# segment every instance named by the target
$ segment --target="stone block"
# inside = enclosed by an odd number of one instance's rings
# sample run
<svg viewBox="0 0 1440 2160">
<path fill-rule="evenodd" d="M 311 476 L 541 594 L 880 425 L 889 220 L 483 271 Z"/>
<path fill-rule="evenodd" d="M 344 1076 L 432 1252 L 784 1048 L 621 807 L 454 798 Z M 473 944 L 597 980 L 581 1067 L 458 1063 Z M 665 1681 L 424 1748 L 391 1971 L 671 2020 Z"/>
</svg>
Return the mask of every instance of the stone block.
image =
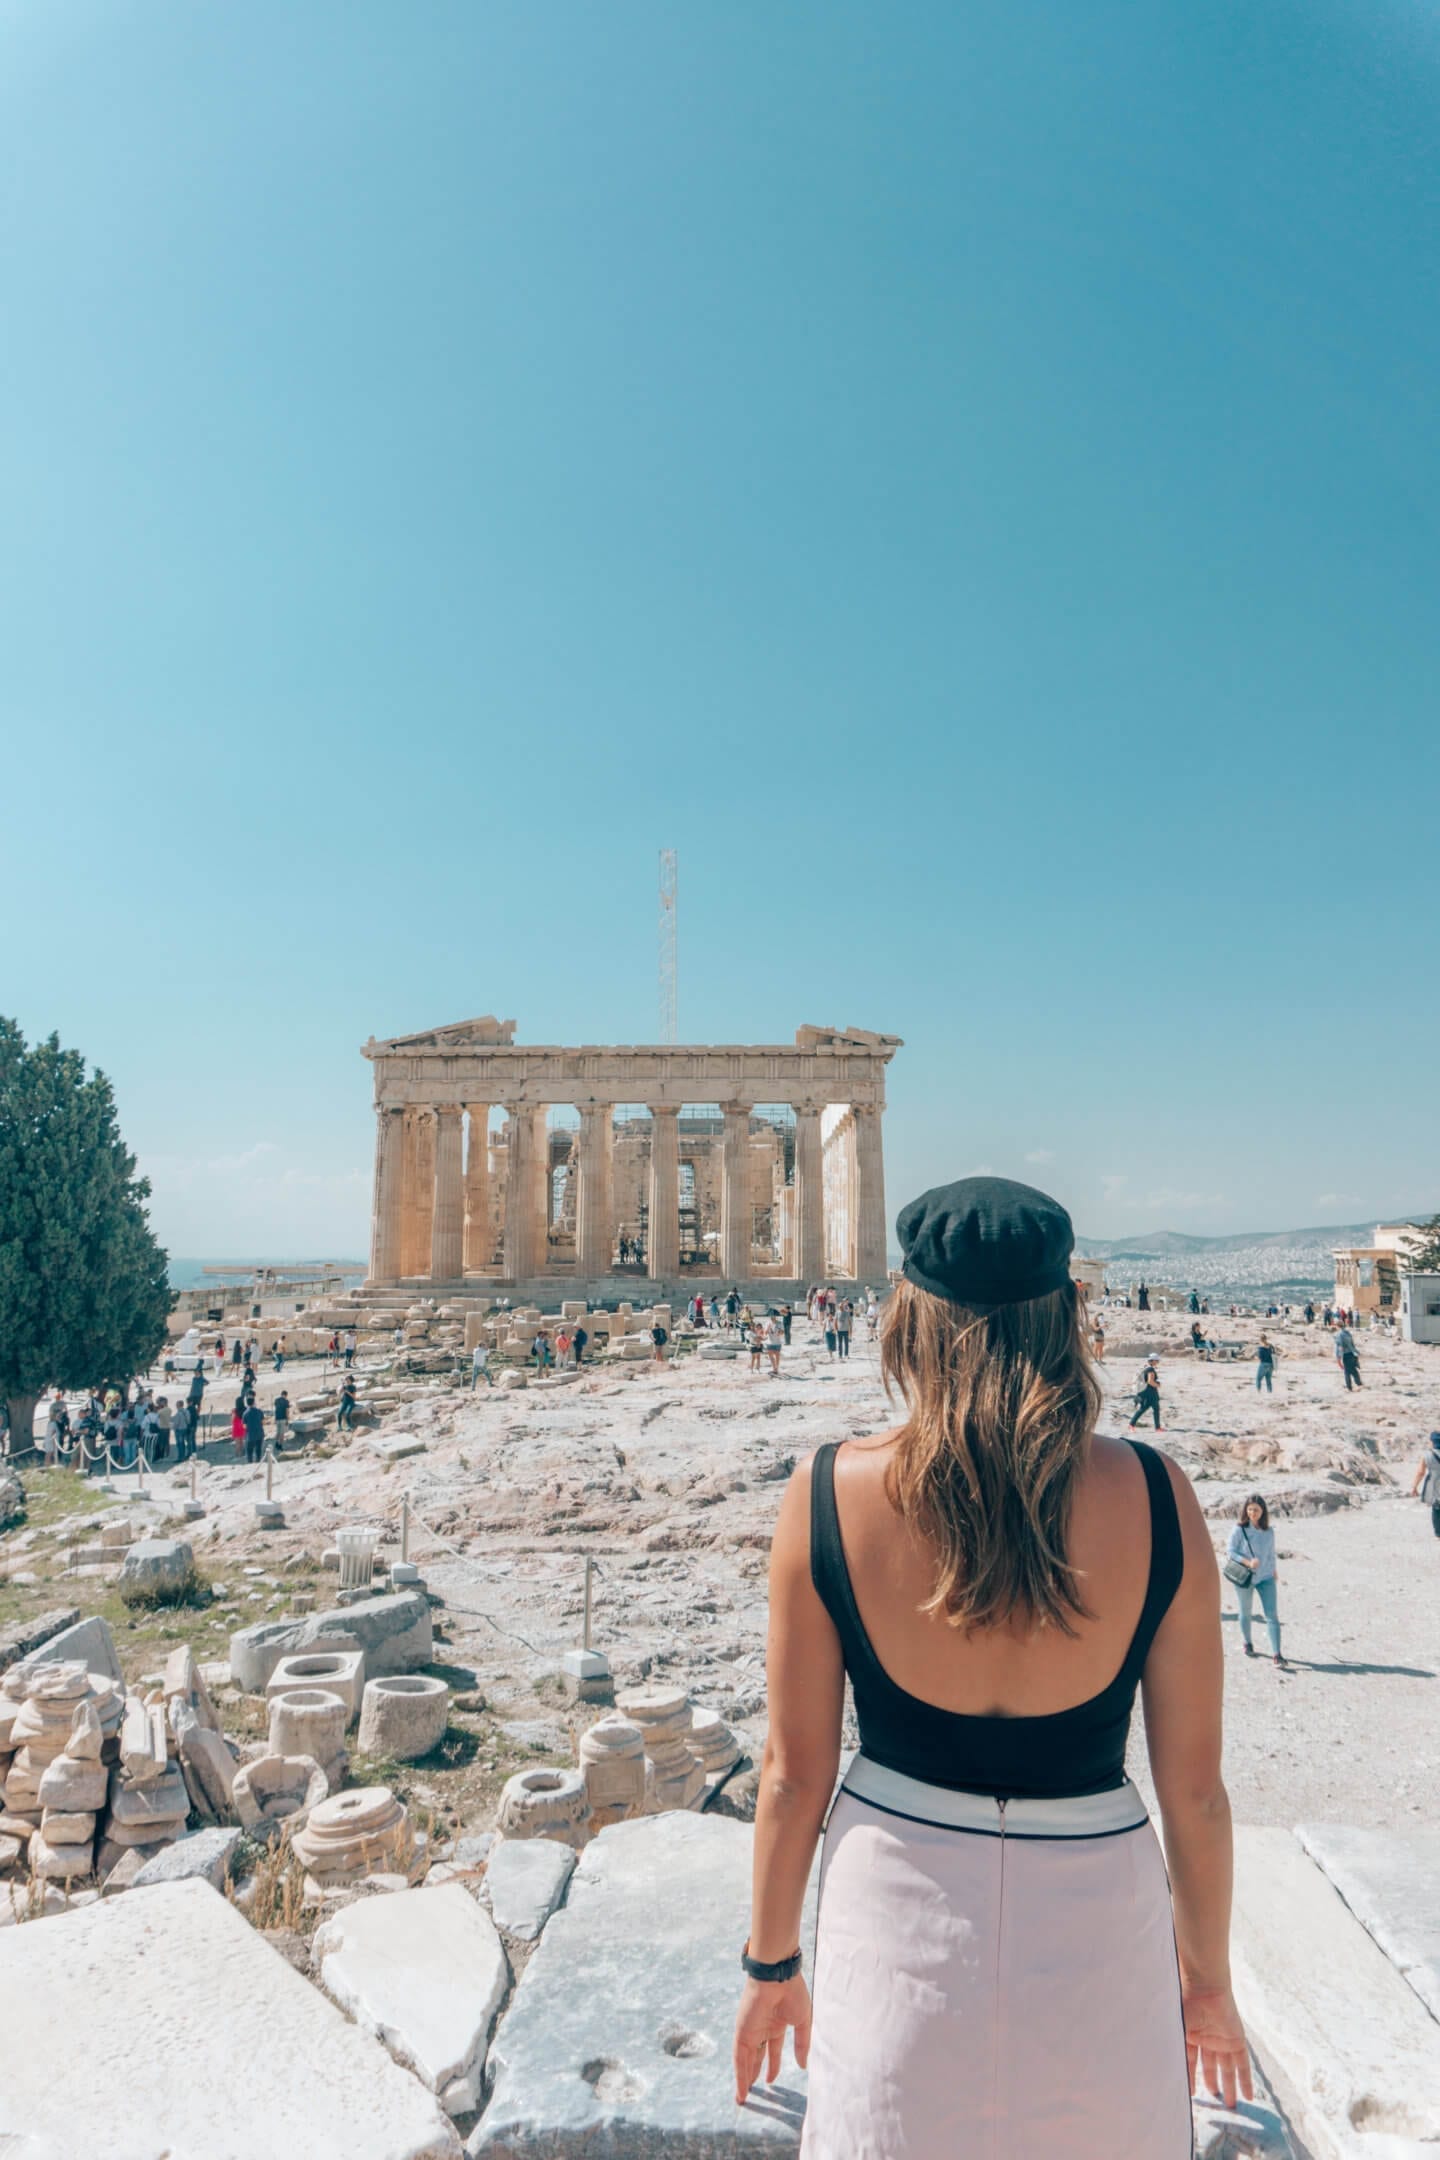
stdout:
<svg viewBox="0 0 1440 2160">
<path fill-rule="evenodd" d="M 152 1888 L 159 1884 L 196 1879 L 207 1882 L 217 1890 L 223 1889 L 234 1851 L 242 1833 L 239 1827 L 226 1826 L 201 1830 L 181 1838 L 157 1855 L 143 1862 L 131 1878 L 131 1887 Z"/>
<path fill-rule="evenodd" d="M 365 1445 L 376 1458 L 385 1463 L 398 1461 L 427 1452 L 429 1443 L 415 1433 L 377 1433 L 366 1440 Z"/>
<path fill-rule="evenodd" d="M 524 2153 L 559 2160 L 589 2160 L 643 2154 L 650 2160 L 734 2160 L 755 2151 L 777 2160 L 798 2152 L 806 2081 L 788 2052 L 776 2085 L 759 2087 L 745 2108 L 735 2107 L 730 2056 L 736 1997 L 736 1933 L 749 1904 L 752 1833 L 746 1825 L 683 1813 L 621 1824 L 603 1831 L 580 1857 L 564 1907 L 549 1920 L 490 2048 L 493 2096 L 466 2152 L 506 2160 Z M 807 1949 L 813 1940 L 813 1886 L 802 1933 Z"/>
<path fill-rule="evenodd" d="M 95 1810 L 104 1806 L 108 1797 L 109 1773 L 105 1765 L 97 1760 L 84 1760 L 61 1755 L 48 1765 L 38 1781 L 37 1798 L 41 1808 L 64 1810 Z"/>
<path fill-rule="evenodd" d="M 1433 1837 L 1428 1832 L 1404 1833 L 1366 1827 L 1301 1823 L 1295 1832 L 1301 1844 L 1339 1893 L 1347 1907 L 1412 1986 L 1434 2016 L 1440 2019 L 1440 1866 Z"/>
<path fill-rule="evenodd" d="M 194 1573 L 193 1549 L 187 1541 L 169 1538 L 144 1538 L 129 1546 L 125 1553 L 120 1575 L 120 1595 L 149 1595 L 173 1590 L 183 1585 Z"/>
<path fill-rule="evenodd" d="M 366 2030 L 382 2040 L 394 2056 L 440 2099 L 448 2114 L 469 2113 L 479 2104 L 489 2034 L 509 1983 L 508 1961 L 492 1921 L 468 1892 L 455 1884 L 403 1890 L 353 1903 L 320 1927 L 313 1941 L 313 1956 L 322 1987 Z"/>
<path fill-rule="evenodd" d="M 425 1675 L 383 1675 L 365 1683 L 360 1715 L 358 1742 L 361 1752 L 375 1756 L 389 1756 L 402 1761 L 416 1761 L 431 1753 L 443 1737 L 449 1720 L 450 1691 L 442 1680 Z"/>
<path fill-rule="evenodd" d="M 336 1647 L 328 1638 L 341 1637 L 341 1646 L 365 1649 L 367 1674 L 412 1670 L 430 1663 L 434 1651 L 430 1606 L 422 1592 L 405 1591 L 367 1600 L 363 1605 L 329 1610 L 297 1620 L 262 1623 L 239 1632 L 231 1639 L 231 1674 L 235 1685 L 251 1693 L 263 1693 L 281 1656 L 315 1646 Z"/>
<path fill-rule="evenodd" d="M 96 1827 L 96 1810 L 84 1811 L 64 1811 L 45 1809 L 40 1829 L 49 1845 L 78 1845 L 93 1843 Z"/>
<path fill-rule="evenodd" d="M 8 1929 L 0 1953 L 0 2026 L 6 2042 L 5 2111 L 45 2155 L 105 2154 L 140 2160 L 165 2152 L 207 2160 L 253 2160 L 257 2153 L 304 2155 L 304 2160 L 460 2160 L 460 2141 L 433 2097 L 303 1977 L 205 1883 L 189 1879 L 56 1915 L 53 1926 Z M 55 2035 L 84 2032 L 85 2075 L 56 2076 Z"/>
<path fill-rule="evenodd" d="M 185 1820 L 189 1812 L 190 1802 L 180 1770 L 177 1765 L 160 1777 L 139 1785 L 122 1784 L 117 1780 L 113 1781 L 110 1802 L 112 1835 L 117 1825 L 129 1828 Z"/>
<path fill-rule="evenodd" d="M 593 1650 L 572 1650 L 563 1654 L 560 1663 L 560 1674 L 566 1693 L 576 1700 L 608 1703 L 613 1700 L 614 1691 L 612 1670 L 608 1658 Z"/>
<path fill-rule="evenodd" d="M 569 1847 L 543 1837 L 525 1841 L 505 1840 L 495 1849 L 488 1862 L 483 1892 L 497 1926 L 521 1941 L 535 1941 L 562 1900 L 576 1864 L 576 1853 Z"/>
<path fill-rule="evenodd" d="M 228 1744 L 222 1734 L 203 1725 L 193 1717 L 180 1719 L 177 1735 L 182 1771 L 187 1783 L 195 1788 L 207 1811 L 214 1817 L 223 1819 L 231 1810 L 236 1766 Z"/>
<path fill-rule="evenodd" d="M 52 1641 L 56 1636 L 79 1622 L 79 1608 L 58 1608 L 0 1629 L 0 1675 L 28 1658 L 34 1651 Z"/>
<path fill-rule="evenodd" d="M 297 1690 L 320 1690 L 338 1697 L 345 1704 L 348 1724 L 358 1715 L 365 1682 L 365 1654 L 361 1649 L 332 1649 L 322 1644 L 302 1651 L 282 1656 L 274 1669 L 265 1691 L 268 1702 Z"/>
<path fill-rule="evenodd" d="M 101 1676 L 122 1687 L 124 1678 L 112 1632 L 104 1618 L 96 1616 L 78 1621 L 61 1629 L 21 1661 L 19 1669 L 23 1672 L 45 1663 L 73 1661 L 83 1663 L 88 1672 Z"/>
<path fill-rule="evenodd" d="M 32 1878 L 66 1882 L 85 1877 L 92 1872 L 94 1852 L 93 1841 L 73 1844 L 51 1844 L 41 1831 L 36 1833 L 29 1842 L 27 1861 Z"/>
<path fill-rule="evenodd" d="M 285 1520 L 283 1503 L 275 1500 L 257 1499 L 253 1505 L 258 1528 L 272 1529 L 283 1527 Z"/>
<path fill-rule="evenodd" d="M 1396 2158 L 1440 2147 L 1440 2030 L 1417 1994 L 1346 1905 L 1332 1883 L 1287 1830 L 1244 1828 L 1237 1831 L 1232 1960 L 1236 1998 L 1253 2046 L 1313 2160 L 1352 2160 L 1363 2145 Z"/>
</svg>

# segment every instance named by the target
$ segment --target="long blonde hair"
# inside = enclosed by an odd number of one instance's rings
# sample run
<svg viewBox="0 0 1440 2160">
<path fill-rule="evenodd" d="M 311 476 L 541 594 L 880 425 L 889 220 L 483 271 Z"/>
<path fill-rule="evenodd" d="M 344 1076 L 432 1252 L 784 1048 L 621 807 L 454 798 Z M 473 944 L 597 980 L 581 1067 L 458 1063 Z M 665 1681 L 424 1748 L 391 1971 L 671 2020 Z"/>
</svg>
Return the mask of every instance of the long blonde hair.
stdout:
<svg viewBox="0 0 1440 2160">
<path fill-rule="evenodd" d="M 902 1279 L 883 1308 L 881 1363 L 887 1393 L 897 1388 L 909 1412 L 887 1472 L 887 1493 L 901 1515 L 935 1549 L 935 1586 L 921 1609 L 963 1629 L 1004 1625 L 1014 1618 L 1074 1634 L 1073 1619 L 1090 1617 L 1068 1556 L 1067 1537 L 1076 1480 L 1102 1400 L 1083 1338 L 1080 1301 L 1072 1284 L 1036 1300 L 981 1310 L 956 1305 Z"/>
</svg>

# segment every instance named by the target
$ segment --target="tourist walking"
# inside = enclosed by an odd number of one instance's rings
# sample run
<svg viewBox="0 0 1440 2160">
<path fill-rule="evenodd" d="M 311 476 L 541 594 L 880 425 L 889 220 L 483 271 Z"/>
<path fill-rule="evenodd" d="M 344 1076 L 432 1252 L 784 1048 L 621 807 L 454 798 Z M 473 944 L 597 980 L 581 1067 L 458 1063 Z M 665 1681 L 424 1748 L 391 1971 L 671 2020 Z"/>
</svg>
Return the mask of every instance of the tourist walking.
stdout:
<svg viewBox="0 0 1440 2160">
<path fill-rule="evenodd" d="M 286 1340 L 283 1335 L 278 1337 L 273 1347 L 273 1368 L 276 1375 L 283 1371 L 286 1351 Z"/>
<path fill-rule="evenodd" d="M 772 1542 L 767 1741 L 756 1810 L 754 1899 L 734 2048 L 737 2098 L 777 2071 L 787 2030 L 810 2071 L 803 2160 L 928 2160 L 973 2149 L 1001 2160 L 1188 2160 L 1192 2147 L 1190 2088 L 1197 2074 L 1230 2105 L 1252 2093 L 1247 2050 L 1228 1975 L 1231 1836 L 1221 1769 L 1221 1660 L 1214 1554 L 1191 1483 L 1148 1446 L 1096 1434 L 1101 1404 L 1067 1267 L 1074 1233 L 1057 1202 L 1004 1180 L 973 1179 L 926 1194 L 899 1217 L 905 1274 L 886 1304 L 880 1363 L 906 1407 L 899 1429 L 823 1447 L 790 1480 Z M 1147 1748 L 1165 1830 L 1165 1859 L 1123 1760 L 1131 1707 L 1144 1676 Z M 824 1821 L 813 2013 L 798 1950 L 806 1885 Z M 850 1678 L 861 1745 L 832 1804 Z"/>
<path fill-rule="evenodd" d="M 767 1322 L 764 1332 L 764 1348 L 769 1359 L 771 1374 L 778 1377 L 780 1370 L 782 1352 L 785 1341 L 785 1336 L 783 1326 L 778 1316 L 774 1316 Z"/>
<path fill-rule="evenodd" d="M 574 1356 L 574 1363 L 577 1369 L 583 1364 L 585 1351 L 589 1340 L 589 1333 L 582 1324 L 576 1323 L 572 1336 L 572 1345 Z"/>
<path fill-rule="evenodd" d="M 233 1368 L 238 1369 L 244 1360 L 244 1349 L 241 1339 L 237 1336 L 233 1343 L 231 1351 L 231 1362 Z"/>
<path fill-rule="evenodd" d="M 274 1428 L 274 1452 L 277 1457 L 283 1452 L 284 1443 L 288 1435 L 288 1426 L 291 1406 L 287 1391 L 282 1389 L 275 1398 L 272 1408 Z"/>
<path fill-rule="evenodd" d="M 835 1323 L 835 1316 L 826 1306 L 822 1305 L 820 1311 L 823 1327 L 823 1333 L 828 1359 L 834 1361 L 837 1347 L 837 1331 Z"/>
<path fill-rule="evenodd" d="M 749 1369 L 753 1374 L 762 1371 L 764 1346 L 763 1331 L 757 1326 L 751 1329 L 748 1340 L 750 1357 Z"/>
<path fill-rule="evenodd" d="M 1137 1293 L 1137 1309 L 1142 1312 L 1148 1312 L 1150 1308 L 1150 1295 L 1148 1285 L 1142 1280 L 1138 1286 Z"/>
<path fill-rule="evenodd" d="M 342 1384 L 337 1410 L 337 1431 L 352 1431 L 356 1404 L 356 1384 L 348 1374 Z"/>
<path fill-rule="evenodd" d="M 1433 1532 L 1440 1539 L 1440 1431 L 1432 1431 L 1412 1487 L 1412 1496 L 1418 1496 L 1430 1507 Z"/>
<path fill-rule="evenodd" d="M 253 1399 L 243 1413 L 244 1439 L 244 1455 L 247 1463 L 258 1464 L 262 1458 L 264 1442 L 264 1412 Z"/>
<path fill-rule="evenodd" d="M 175 1409 L 172 1424 L 177 1467 L 185 1461 L 190 1451 L 188 1443 L 192 1429 L 190 1412 L 188 1403 L 182 1401 Z"/>
<path fill-rule="evenodd" d="M 58 1462 L 60 1451 L 65 1413 L 63 1399 L 57 1395 L 48 1408 L 42 1447 L 42 1460 L 47 1467 L 54 1467 Z"/>
<path fill-rule="evenodd" d="M 1267 1627 L 1273 1660 L 1277 1667 L 1284 1667 L 1278 1611 L 1275 1538 L 1263 1496 L 1254 1493 L 1242 1505 L 1238 1521 L 1230 1533 L 1224 1572 L 1236 1590 L 1244 1655 L 1256 1656 L 1252 1639 L 1253 1602 L 1259 1596 Z"/>
<path fill-rule="evenodd" d="M 543 1325 L 537 1329 L 532 1342 L 532 1352 L 539 1375 L 543 1376 L 553 1361 L 553 1350 L 550 1336 Z"/>
<path fill-rule="evenodd" d="M 238 1396 L 232 1409 L 230 1435 L 236 1458 L 241 1460 L 244 1454 L 245 1432 L 245 1399 L 243 1395 Z"/>
<path fill-rule="evenodd" d="M 1102 1315 L 1097 1311 L 1092 1324 L 1091 1335 L 1092 1352 L 1097 1362 L 1103 1363 L 1105 1358 L 1106 1334 Z"/>
<path fill-rule="evenodd" d="M 793 1312 L 791 1304 L 787 1301 L 782 1301 L 779 1310 L 779 1317 L 782 1329 L 784 1346 L 788 1348 L 791 1344 L 792 1334 Z"/>
<path fill-rule="evenodd" d="M 668 1331 L 658 1320 L 651 1329 L 654 1362 L 663 1367 L 666 1362 L 666 1351 L 669 1338 Z"/>
<path fill-rule="evenodd" d="M 1334 1336 L 1335 1353 L 1344 1375 L 1347 1392 L 1362 1387 L 1359 1361 L 1353 1336 L 1348 1325 L 1340 1325 Z"/>
<path fill-rule="evenodd" d="M 1153 1357 L 1147 1360 L 1141 1372 L 1137 1391 L 1135 1412 L 1130 1421 L 1130 1426 L 1133 1430 L 1146 1414 L 1153 1414 L 1154 1428 L 1157 1432 L 1162 1431 L 1161 1418 L 1160 1378 L 1156 1361 Z"/>
<path fill-rule="evenodd" d="M 471 1364 L 472 1368 L 471 1391 L 473 1392 L 482 1379 L 489 1388 L 494 1386 L 493 1377 L 488 1370 L 489 1356 L 488 1346 L 482 1341 L 476 1343 L 472 1351 Z"/>
<path fill-rule="evenodd" d="M 570 1369 L 572 1339 L 568 1326 L 562 1325 L 557 1332 L 554 1345 L 558 1370 Z"/>
<path fill-rule="evenodd" d="M 357 1335 L 355 1329 L 347 1329 L 344 1338 L 344 1365 L 347 1371 L 352 1368 L 357 1345 Z"/>
<path fill-rule="evenodd" d="M 848 1360 L 853 1313 L 850 1301 L 846 1299 L 839 1302 L 835 1314 L 835 1335 L 836 1353 L 839 1360 Z"/>
<path fill-rule="evenodd" d="M 1257 1392 L 1263 1388 L 1273 1395 L 1273 1376 L 1276 1353 L 1267 1335 L 1262 1334 L 1257 1349 L 1257 1362 L 1255 1380 L 1255 1387 Z"/>
</svg>

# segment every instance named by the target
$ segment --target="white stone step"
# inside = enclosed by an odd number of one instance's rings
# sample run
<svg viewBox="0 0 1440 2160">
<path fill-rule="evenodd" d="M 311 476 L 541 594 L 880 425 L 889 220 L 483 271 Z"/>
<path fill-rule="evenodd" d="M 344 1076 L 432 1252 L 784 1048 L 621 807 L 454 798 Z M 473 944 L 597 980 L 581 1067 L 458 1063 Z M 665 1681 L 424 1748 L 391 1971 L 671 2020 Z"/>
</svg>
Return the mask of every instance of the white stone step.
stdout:
<svg viewBox="0 0 1440 2160">
<path fill-rule="evenodd" d="M 460 2140 L 433 2096 L 295 1970 L 208 1883 L 192 1880 L 141 1890 L 0 1932 L 0 2030 L 4 2035 L 0 2127 L 33 2159 L 180 2160 L 256 2160 L 257 2155 L 313 2160 L 460 2160 Z M 66 2035 L 80 2036 L 81 2061 L 66 2063 Z"/>
<path fill-rule="evenodd" d="M 1440 2026 L 1290 1831 L 1238 1829 L 1232 1952 L 1237 2000 L 1254 2048 L 1314 2160 L 1440 2160 Z"/>
<path fill-rule="evenodd" d="M 1417 1992 L 1432 2014 L 1440 2019 L 1440 1846 L 1432 1832 L 1402 1833 L 1345 1825 L 1301 1824 L 1295 1832 L 1302 1845 L 1327 1876 L 1355 1916 Z"/>
</svg>

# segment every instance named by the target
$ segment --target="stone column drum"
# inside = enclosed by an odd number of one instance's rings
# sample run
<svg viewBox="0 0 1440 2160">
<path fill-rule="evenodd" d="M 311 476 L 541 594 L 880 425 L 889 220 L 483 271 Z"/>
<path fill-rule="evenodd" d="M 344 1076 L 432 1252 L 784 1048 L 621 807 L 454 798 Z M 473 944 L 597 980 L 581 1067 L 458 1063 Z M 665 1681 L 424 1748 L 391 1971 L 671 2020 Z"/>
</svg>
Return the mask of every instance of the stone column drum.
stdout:
<svg viewBox="0 0 1440 2160">
<path fill-rule="evenodd" d="M 652 1128 L 649 1174 L 647 1245 L 647 1274 L 653 1279 L 667 1279 L 679 1271 L 679 1209 L 678 1106 L 651 1105 Z"/>
<path fill-rule="evenodd" d="M 432 1752 L 443 1737 L 448 1724 L 450 1692 L 443 1680 L 426 1675 L 389 1675 L 367 1681 L 361 1703 L 358 1744 L 362 1754 L 415 1762 Z"/>
</svg>

